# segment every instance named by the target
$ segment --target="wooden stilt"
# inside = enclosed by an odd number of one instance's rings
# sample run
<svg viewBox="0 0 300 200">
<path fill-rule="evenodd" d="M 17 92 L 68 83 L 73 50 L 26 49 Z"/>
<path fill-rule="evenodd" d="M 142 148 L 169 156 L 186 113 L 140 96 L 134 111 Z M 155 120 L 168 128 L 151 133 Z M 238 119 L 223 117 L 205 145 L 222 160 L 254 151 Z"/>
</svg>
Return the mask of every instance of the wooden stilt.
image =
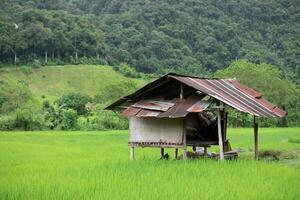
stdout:
<svg viewBox="0 0 300 200">
<path fill-rule="evenodd" d="M 130 148 L 130 160 L 134 160 L 134 147 L 132 145 Z"/>
<path fill-rule="evenodd" d="M 204 150 L 204 156 L 208 155 L 207 154 L 207 147 L 205 145 Z"/>
<path fill-rule="evenodd" d="M 160 150 L 161 158 L 164 158 L 164 148 L 159 149 L 161 150 L 161 152 Z"/>
<path fill-rule="evenodd" d="M 258 123 L 256 123 L 255 117 L 255 115 L 253 120 L 254 122 L 254 159 L 257 160 L 258 160 L 258 155 L 259 157 L 258 152 Z"/>
<path fill-rule="evenodd" d="M 194 146 L 192 148 L 194 153 L 195 151 L 196 153 L 196 146 Z"/>
<path fill-rule="evenodd" d="M 187 150 L 185 146 L 183 149 L 183 160 L 186 160 L 187 158 Z"/>
<path fill-rule="evenodd" d="M 220 108 L 217 109 L 218 121 L 218 134 L 219 144 L 220 156 L 220 160 L 224 160 L 224 156 L 223 145 L 222 133 L 221 120 L 221 115 Z"/>
<path fill-rule="evenodd" d="M 176 160 L 178 157 L 178 148 L 175 148 L 174 157 Z"/>
<path fill-rule="evenodd" d="M 183 146 L 184 144 L 183 151 L 183 160 L 187 159 L 187 146 L 186 143 L 187 145 L 186 138 L 186 130 L 185 123 L 185 119 L 183 119 Z"/>
</svg>

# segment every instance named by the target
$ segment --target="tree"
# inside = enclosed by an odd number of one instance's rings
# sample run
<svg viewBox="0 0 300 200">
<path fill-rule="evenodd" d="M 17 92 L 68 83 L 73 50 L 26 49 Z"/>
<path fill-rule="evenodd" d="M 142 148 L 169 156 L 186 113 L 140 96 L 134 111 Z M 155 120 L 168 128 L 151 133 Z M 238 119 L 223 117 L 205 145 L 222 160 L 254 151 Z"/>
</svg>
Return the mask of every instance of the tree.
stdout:
<svg viewBox="0 0 300 200">
<path fill-rule="evenodd" d="M 78 93 L 70 93 L 70 94 L 62 96 L 57 100 L 55 102 L 59 109 L 71 109 L 75 110 L 78 114 L 79 115 L 84 115 L 88 113 L 88 111 L 86 108 L 86 104 L 92 101 L 92 100 L 89 96 Z"/>
</svg>

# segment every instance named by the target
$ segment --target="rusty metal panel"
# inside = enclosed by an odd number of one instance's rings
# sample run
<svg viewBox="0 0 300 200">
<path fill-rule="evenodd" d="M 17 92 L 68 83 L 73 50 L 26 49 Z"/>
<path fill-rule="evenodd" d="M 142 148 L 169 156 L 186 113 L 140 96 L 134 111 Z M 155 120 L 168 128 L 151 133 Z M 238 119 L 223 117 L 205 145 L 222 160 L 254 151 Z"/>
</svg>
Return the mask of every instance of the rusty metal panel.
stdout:
<svg viewBox="0 0 300 200">
<path fill-rule="evenodd" d="M 166 111 L 170 108 L 175 105 L 174 103 L 163 101 L 147 100 L 142 100 L 130 106 L 133 107 L 145 109 L 152 110 L 162 111 Z"/>
<path fill-rule="evenodd" d="M 161 112 L 159 111 L 155 111 L 151 110 L 141 109 L 142 110 L 135 115 L 137 117 L 154 117 L 158 116 Z"/>
<path fill-rule="evenodd" d="M 212 102 L 200 100 L 194 104 L 189 108 L 186 110 L 189 112 L 201 112 L 205 110 L 211 103 Z"/>
<path fill-rule="evenodd" d="M 136 115 L 136 114 L 142 109 L 138 108 L 129 107 L 127 108 L 124 110 L 123 109 L 122 116 L 127 117 L 131 117 Z"/>
<path fill-rule="evenodd" d="M 243 91 L 243 92 L 248 94 L 254 97 L 254 98 L 258 98 L 262 97 L 262 94 L 258 92 L 253 89 L 241 84 L 235 80 L 228 80 L 230 83 L 234 85 L 234 87 L 235 87 L 241 91 Z"/>
<path fill-rule="evenodd" d="M 177 76 L 172 75 L 171 77 L 190 86 L 215 98 L 236 109 L 243 112 L 258 116 L 267 117 L 280 116 L 284 116 L 285 111 L 278 108 L 275 110 L 270 108 L 270 103 L 262 98 L 260 93 L 231 79 L 204 79 L 187 77 Z"/>
<path fill-rule="evenodd" d="M 176 118 L 185 117 L 188 113 L 187 109 L 189 108 L 198 101 L 199 101 L 199 97 L 195 95 L 191 96 L 190 95 L 187 99 L 183 99 L 179 101 L 177 98 L 176 102 L 177 101 L 176 105 L 171 108 L 165 112 L 164 112 L 157 116 L 159 118 L 165 118 L 163 117 L 172 118 Z"/>
</svg>

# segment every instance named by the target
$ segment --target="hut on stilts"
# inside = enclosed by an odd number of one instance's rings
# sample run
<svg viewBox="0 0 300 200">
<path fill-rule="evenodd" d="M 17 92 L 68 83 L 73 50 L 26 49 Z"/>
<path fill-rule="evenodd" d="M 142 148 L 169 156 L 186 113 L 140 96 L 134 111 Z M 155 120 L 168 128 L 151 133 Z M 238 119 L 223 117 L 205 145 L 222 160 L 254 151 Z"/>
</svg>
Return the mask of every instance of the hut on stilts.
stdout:
<svg viewBox="0 0 300 200">
<path fill-rule="evenodd" d="M 164 148 L 175 148 L 174 155 L 176 159 L 178 154 L 178 149 L 182 149 L 184 160 L 187 156 L 187 147 L 192 146 L 194 151 L 198 147 L 203 147 L 206 154 L 207 148 L 212 145 L 219 145 L 219 153 L 218 157 L 223 160 L 229 145 L 226 135 L 227 129 L 227 120 L 228 108 L 232 108 L 242 112 L 247 113 L 253 116 L 255 159 L 258 159 L 258 125 L 256 121 L 256 117 L 284 117 L 287 113 L 283 110 L 273 105 L 262 97 L 262 94 L 232 79 L 201 78 L 170 73 L 150 83 L 133 93 L 118 100 L 105 109 L 121 111 L 122 115 L 129 118 L 129 133 L 130 159 L 134 159 L 134 147 L 157 147 L 161 149 L 161 156 L 164 157 Z"/>
</svg>

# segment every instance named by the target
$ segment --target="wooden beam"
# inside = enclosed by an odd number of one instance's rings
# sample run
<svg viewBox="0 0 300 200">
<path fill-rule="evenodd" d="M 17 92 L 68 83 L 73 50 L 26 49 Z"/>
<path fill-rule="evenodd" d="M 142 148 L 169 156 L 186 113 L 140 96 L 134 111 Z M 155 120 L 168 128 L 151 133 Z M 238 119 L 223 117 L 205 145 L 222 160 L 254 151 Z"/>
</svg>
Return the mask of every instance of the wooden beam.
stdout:
<svg viewBox="0 0 300 200">
<path fill-rule="evenodd" d="M 164 158 L 164 148 L 160 148 L 161 159 L 162 158 Z"/>
<path fill-rule="evenodd" d="M 130 148 L 130 160 L 134 160 L 134 147 L 132 145 Z"/>
<path fill-rule="evenodd" d="M 192 148 L 194 153 L 195 151 L 196 153 L 196 146 L 193 145 Z"/>
<path fill-rule="evenodd" d="M 174 159 L 177 159 L 178 157 L 178 148 L 175 148 L 174 157 Z"/>
<path fill-rule="evenodd" d="M 183 149 L 183 160 L 186 160 L 187 158 L 187 150 L 185 146 Z"/>
<path fill-rule="evenodd" d="M 219 144 L 220 156 L 220 160 L 224 160 L 224 156 L 223 145 L 222 133 L 221 120 L 221 114 L 220 109 L 217 110 L 218 120 L 218 134 Z"/>
<path fill-rule="evenodd" d="M 183 160 L 187 159 L 187 149 L 186 134 L 185 119 L 184 120 L 183 118 Z"/>
<path fill-rule="evenodd" d="M 258 123 L 256 123 L 255 115 L 253 119 L 254 125 L 254 159 L 257 160 L 258 160 L 259 153 L 258 152 Z"/>
<path fill-rule="evenodd" d="M 228 111 L 227 113 L 225 108 L 224 111 L 224 133 L 223 131 L 224 139 L 223 138 L 224 142 L 227 138 L 227 123 Z"/>
<path fill-rule="evenodd" d="M 183 84 L 181 82 L 180 93 L 180 99 L 183 99 Z"/>
<path fill-rule="evenodd" d="M 207 156 L 207 146 L 205 146 L 204 149 L 204 156 Z"/>
</svg>

